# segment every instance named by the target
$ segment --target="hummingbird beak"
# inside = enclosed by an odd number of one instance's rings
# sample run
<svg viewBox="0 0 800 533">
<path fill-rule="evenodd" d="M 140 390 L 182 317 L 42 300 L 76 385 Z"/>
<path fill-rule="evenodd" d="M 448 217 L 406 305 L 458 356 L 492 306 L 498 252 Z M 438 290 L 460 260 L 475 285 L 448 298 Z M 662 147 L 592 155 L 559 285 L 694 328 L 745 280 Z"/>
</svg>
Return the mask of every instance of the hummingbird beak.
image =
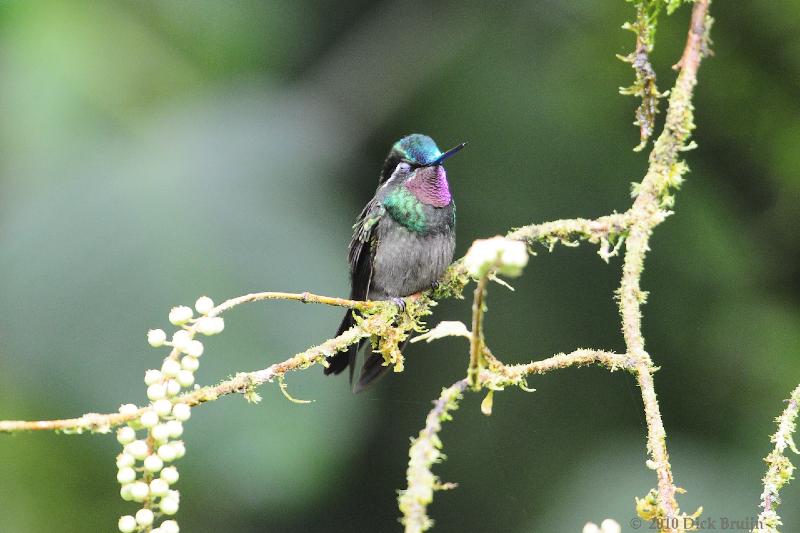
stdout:
<svg viewBox="0 0 800 533">
<path fill-rule="evenodd" d="M 454 155 L 462 149 L 464 148 L 467 143 L 464 142 L 450 149 L 445 152 L 429 165 L 430 166 L 439 165 L 445 160 Z"/>
</svg>

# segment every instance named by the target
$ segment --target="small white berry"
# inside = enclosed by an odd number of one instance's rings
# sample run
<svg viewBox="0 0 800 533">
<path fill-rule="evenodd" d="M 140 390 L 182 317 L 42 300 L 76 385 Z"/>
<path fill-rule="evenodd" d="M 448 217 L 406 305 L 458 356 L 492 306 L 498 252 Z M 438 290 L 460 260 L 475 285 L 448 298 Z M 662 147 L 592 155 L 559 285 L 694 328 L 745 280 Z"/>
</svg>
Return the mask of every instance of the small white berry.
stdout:
<svg viewBox="0 0 800 533">
<path fill-rule="evenodd" d="M 165 468 L 161 471 L 160 478 L 164 480 L 167 483 L 171 485 L 177 482 L 179 478 L 179 473 L 176 467 L 170 466 Z"/>
<path fill-rule="evenodd" d="M 135 517 L 136 522 L 141 526 L 148 526 L 152 524 L 154 519 L 154 514 L 152 510 L 143 508 L 137 511 Z"/>
<path fill-rule="evenodd" d="M 171 445 L 175 452 L 176 459 L 180 459 L 185 455 L 186 451 L 183 441 L 175 441 L 171 443 Z"/>
<path fill-rule="evenodd" d="M 152 401 L 156 401 L 165 398 L 167 392 L 165 386 L 161 383 L 154 383 L 148 387 L 147 392 L 147 397 Z"/>
<path fill-rule="evenodd" d="M 158 442 L 164 442 L 168 440 L 170 436 L 170 432 L 169 427 L 165 424 L 158 424 L 152 428 L 150 433 L 153 439 Z"/>
<path fill-rule="evenodd" d="M 155 369 L 150 369 L 146 371 L 144 380 L 146 385 L 152 385 L 158 383 L 162 381 L 163 377 L 160 371 Z"/>
<path fill-rule="evenodd" d="M 195 308 L 199 314 L 205 315 L 209 313 L 214 307 L 214 303 L 212 299 L 206 296 L 202 296 L 198 298 L 195 304 Z"/>
<path fill-rule="evenodd" d="M 153 411 L 157 413 L 160 417 L 164 417 L 168 416 L 171 412 L 172 408 L 172 401 L 165 399 L 161 399 L 154 402 L 152 406 Z"/>
<path fill-rule="evenodd" d="M 181 363 L 182 368 L 191 372 L 196 371 L 199 367 L 199 360 L 195 357 L 187 355 L 182 358 Z"/>
<path fill-rule="evenodd" d="M 168 443 L 159 446 L 157 452 L 159 457 L 166 462 L 170 462 L 176 459 L 177 453 L 175 448 L 172 444 Z"/>
<path fill-rule="evenodd" d="M 167 396 L 175 396 L 179 394 L 181 390 L 181 385 L 175 379 L 170 379 L 166 384 L 166 392 Z"/>
<path fill-rule="evenodd" d="M 181 366 L 179 362 L 173 359 L 166 359 L 162 365 L 161 372 L 163 376 L 170 378 L 175 377 L 180 370 L 181 370 Z"/>
<path fill-rule="evenodd" d="M 122 484 L 128 484 L 133 482 L 136 478 L 136 473 L 134 469 L 130 467 L 123 467 L 118 470 L 117 477 L 118 482 Z"/>
<path fill-rule="evenodd" d="M 608 518 L 603 520 L 601 524 L 601 533 L 621 533 L 621 527 L 619 523 L 612 519 Z"/>
<path fill-rule="evenodd" d="M 125 501 L 132 501 L 133 497 L 131 493 L 131 484 L 125 484 L 121 486 L 120 491 L 120 497 Z"/>
<path fill-rule="evenodd" d="M 116 465 L 119 468 L 127 467 L 131 467 L 135 464 L 136 460 L 133 456 L 128 453 L 124 452 L 117 456 Z"/>
<path fill-rule="evenodd" d="M 183 352 L 191 341 L 193 336 L 189 331 L 183 330 L 178 330 L 173 334 L 172 341 L 173 346 Z"/>
<path fill-rule="evenodd" d="M 157 472 L 163 468 L 163 460 L 157 455 L 148 455 L 144 460 L 144 469 L 150 472 Z"/>
<path fill-rule="evenodd" d="M 601 533 L 600 529 L 596 524 L 592 522 L 587 522 L 582 530 L 582 533 Z"/>
<path fill-rule="evenodd" d="M 166 495 L 169 491 L 169 484 L 162 479 L 156 479 L 150 481 L 150 494 L 155 497 L 162 497 Z"/>
<path fill-rule="evenodd" d="M 183 433 L 183 425 L 181 421 L 176 420 L 172 420 L 165 423 L 169 431 L 169 436 L 172 438 L 179 438 Z"/>
<path fill-rule="evenodd" d="M 173 416 L 178 420 L 183 422 L 188 420 L 191 416 L 191 410 L 189 406 L 184 403 L 176 403 L 173 407 L 172 412 Z"/>
<path fill-rule="evenodd" d="M 119 443 L 124 445 L 134 441 L 136 438 L 136 433 L 134 429 L 129 426 L 125 426 L 117 430 L 117 439 Z"/>
<path fill-rule="evenodd" d="M 203 354 L 204 350 L 204 346 L 201 341 L 197 340 L 193 340 L 189 342 L 184 351 L 189 355 L 195 357 L 199 357 Z"/>
<path fill-rule="evenodd" d="M 143 428 L 151 428 L 158 424 L 159 420 L 159 415 L 155 411 L 151 410 L 146 410 L 141 416 L 139 420 Z"/>
<path fill-rule="evenodd" d="M 195 324 L 195 329 L 199 332 L 205 335 L 214 335 L 224 331 L 224 320 L 220 317 L 200 317 Z"/>
<path fill-rule="evenodd" d="M 181 370 L 178 374 L 176 379 L 179 384 L 183 387 L 189 387 L 193 384 L 195 380 L 194 375 L 191 371 L 185 370 Z"/>
<path fill-rule="evenodd" d="M 193 314 L 192 309 L 186 306 L 179 306 L 171 308 L 169 315 L 169 321 L 174 325 L 181 325 L 187 322 L 192 318 Z"/>
<path fill-rule="evenodd" d="M 124 404 L 119 407 L 119 413 L 125 415 L 131 415 L 138 411 L 138 407 L 134 404 L 128 403 L 129 404 Z"/>
<path fill-rule="evenodd" d="M 162 533 L 179 533 L 180 529 L 178 523 L 174 520 L 165 520 L 160 526 Z"/>
<path fill-rule="evenodd" d="M 153 329 L 148 331 L 147 338 L 149 344 L 153 347 L 159 347 L 163 346 L 166 341 L 166 334 L 164 330 L 160 329 Z"/>
<path fill-rule="evenodd" d="M 169 497 L 170 496 L 163 498 L 160 502 L 159 507 L 162 512 L 167 515 L 172 515 L 176 514 L 179 508 L 179 498 Z"/>
<path fill-rule="evenodd" d="M 142 460 L 147 456 L 149 450 L 146 442 L 142 440 L 137 440 L 130 443 L 125 446 L 125 452 L 129 454 L 135 458 L 135 459 Z"/>
<path fill-rule="evenodd" d="M 144 501 L 147 497 L 149 493 L 149 488 L 147 484 L 141 481 L 137 481 L 130 485 L 130 493 L 133 501 L 140 502 Z"/>
<path fill-rule="evenodd" d="M 133 516 L 129 515 L 125 515 L 120 518 L 118 522 L 118 528 L 121 533 L 132 533 L 136 530 L 137 526 L 136 520 Z"/>
</svg>

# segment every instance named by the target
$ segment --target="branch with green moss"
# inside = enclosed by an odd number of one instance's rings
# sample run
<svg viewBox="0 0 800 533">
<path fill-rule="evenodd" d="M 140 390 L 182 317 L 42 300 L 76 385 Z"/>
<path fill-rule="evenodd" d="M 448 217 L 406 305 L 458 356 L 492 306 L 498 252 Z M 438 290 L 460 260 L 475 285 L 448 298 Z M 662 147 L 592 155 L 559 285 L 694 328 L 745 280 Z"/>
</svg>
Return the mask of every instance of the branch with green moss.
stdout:
<svg viewBox="0 0 800 533">
<path fill-rule="evenodd" d="M 775 446 L 771 453 L 763 459 L 769 467 L 763 481 L 764 487 L 761 497 L 760 505 L 762 509 L 757 521 L 757 526 L 753 529 L 753 533 L 779 533 L 777 527 L 783 525 L 777 511 L 780 502 L 779 491 L 793 478 L 794 466 L 785 454 L 787 447 L 796 454 L 800 454 L 793 438 L 796 428 L 796 421 L 800 407 L 800 384 L 792 393 L 782 414 L 776 418 L 778 429 L 771 439 Z"/>
</svg>

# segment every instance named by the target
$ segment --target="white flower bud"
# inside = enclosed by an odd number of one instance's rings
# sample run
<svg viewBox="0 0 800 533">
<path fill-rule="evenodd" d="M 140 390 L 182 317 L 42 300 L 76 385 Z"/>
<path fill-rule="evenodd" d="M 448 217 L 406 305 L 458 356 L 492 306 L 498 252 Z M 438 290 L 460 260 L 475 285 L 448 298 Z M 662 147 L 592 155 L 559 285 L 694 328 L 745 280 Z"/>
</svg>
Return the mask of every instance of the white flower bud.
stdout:
<svg viewBox="0 0 800 533">
<path fill-rule="evenodd" d="M 157 472 L 163 468 L 163 460 L 157 455 L 148 455 L 144 460 L 144 469 L 149 472 Z"/>
<path fill-rule="evenodd" d="M 173 407 L 172 412 L 173 416 L 178 420 L 184 422 L 188 420 L 191 416 L 191 409 L 187 404 L 183 403 L 176 403 Z"/>
<path fill-rule="evenodd" d="M 171 445 L 175 452 L 175 458 L 180 459 L 185 456 L 186 450 L 183 441 L 175 441 L 171 443 Z"/>
<path fill-rule="evenodd" d="M 139 420 L 143 428 L 151 428 L 158 424 L 159 420 L 159 415 L 152 410 L 146 410 L 141 416 Z"/>
<path fill-rule="evenodd" d="M 130 515 L 126 515 L 119 518 L 118 524 L 118 528 L 121 533 L 133 533 L 137 529 L 137 525 L 136 521 L 134 517 Z"/>
<path fill-rule="evenodd" d="M 176 467 L 172 466 L 168 466 L 161 471 L 160 478 L 170 485 L 176 483 L 179 478 L 179 473 Z"/>
<path fill-rule="evenodd" d="M 131 488 L 132 484 L 125 484 L 121 486 L 120 491 L 120 497 L 125 501 L 132 501 L 133 497 L 131 493 Z"/>
<path fill-rule="evenodd" d="M 180 363 L 173 359 L 166 359 L 162 365 L 161 372 L 163 376 L 170 378 L 176 376 L 181 369 Z"/>
<path fill-rule="evenodd" d="M 148 386 L 147 393 L 147 397 L 152 401 L 156 401 L 165 398 L 167 393 L 165 385 L 161 383 L 154 383 Z"/>
<path fill-rule="evenodd" d="M 586 523 L 582 531 L 582 533 L 601 533 L 599 527 L 595 524 L 591 522 L 587 522 L 589 523 Z"/>
<path fill-rule="evenodd" d="M 186 330 L 178 330 L 173 334 L 172 341 L 173 346 L 179 350 L 184 351 L 193 338 L 193 334 Z"/>
<path fill-rule="evenodd" d="M 124 484 L 132 483 L 136 478 L 136 473 L 134 469 L 130 467 L 124 467 L 119 469 L 117 475 L 117 479 L 119 483 Z"/>
<path fill-rule="evenodd" d="M 522 242 L 498 236 L 490 239 L 480 239 L 473 242 L 464 259 L 464 265 L 468 273 L 474 278 L 478 278 L 484 275 L 490 270 L 495 269 L 502 274 L 513 277 L 519 276 L 528 261 L 527 246 Z"/>
<path fill-rule="evenodd" d="M 161 533 L 179 533 L 180 529 L 178 523 L 174 520 L 166 520 L 160 525 Z"/>
<path fill-rule="evenodd" d="M 199 367 L 199 360 L 195 357 L 187 355 L 182 358 L 181 363 L 182 368 L 191 372 L 196 371 Z"/>
<path fill-rule="evenodd" d="M 175 379 L 170 379 L 166 384 L 166 394 L 171 397 L 178 395 L 181 391 L 181 386 Z"/>
<path fill-rule="evenodd" d="M 193 357 L 199 357 L 203 354 L 204 350 L 204 346 L 201 341 L 197 340 L 193 340 L 189 342 L 184 351 L 189 355 Z"/>
<path fill-rule="evenodd" d="M 214 307 L 214 303 L 212 299 L 206 296 L 201 296 L 203 297 L 198 298 L 195 304 L 195 308 L 199 314 L 205 315 L 209 313 Z"/>
<path fill-rule="evenodd" d="M 169 431 L 169 436 L 172 438 L 179 438 L 183 433 L 183 425 L 181 421 L 176 420 L 172 420 L 165 423 Z"/>
<path fill-rule="evenodd" d="M 147 484 L 141 481 L 137 481 L 130 485 L 130 493 L 133 501 L 140 502 L 144 501 L 147 497 L 149 493 L 149 488 Z"/>
<path fill-rule="evenodd" d="M 176 459 L 177 454 L 176 450 L 172 444 L 168 443 L 159 446 L 157 452 L 159 457 L 166 462 L 170 462 Z"/>
<path fill-rule="evenodd" d="M 178 374 L 176 379 L 179 384 L 183 387 L 189 387 L 193 384 L 195 380 L 193 372 L 186 370 L 181 370 Z"/>
<path fill-rule="evenodd" d="M 619 523 L 612 519 L 608 518 L 603 521 L 600 526 L 602 533 L 621 533 L 621 527 Z"/>
<path fill-rule="evenodd" d="M 119 413 L 123 415 L 131 415 L 138 411 L 138 407 L 134 404 L 128 403 L 129 404 L 124 404 L 119 407 Z"/>
<path fill-rule="evenodd" d="M 154 519 L 154 515 L 153 511 L 149 509 L 144 508 L 138 510 L 135 517 L 136 522 L 141 526 L 148 526 L 152 524 Z"/>
<path fill-rule="evenodd" d="M 179 498 L 169 497 L 169 496 L 162 499 L 159 505 L 160 510 L 167 515 L 172 515 L 176 514 L 179 508 Z"/>
<path fill-rule="evenodd" d="M 152 405 L 152 409 L 162 418 L 167 416 L 171 413 L 172 407 L 172 401 L 165 399 L 161 399 L 156 401 Z"/>
<path fill-rule="evenodd" d="M 154 369 L 150 369 L 146 371 L 144 380 L 146 385 L 152 385 L 158 383 L 162 381 L 163 377 L 160 371 Z"/>
<path fill-rule="evenodd" d="M 153 439 L 158 442 L 166 442 L 170 436 L 170 432 L 169 427 L 165 424 L 158 424 L 152 428 L 150 433 Z"/>
<path fill-rule="evenodd" d="M 169 321 L 174 325 L 180 325 L 184 324 L 189 321 L 193 317 L 193 313 L 192 309 L 186 306 L 178 306 L 172 308 L 169 314 Z"/>
<path fill-rule="evenodd" d="M 136 460 L 133 456 L 126 452 L 123 452 L 117 456 L 116 465 L 119 468 L 127 467 L 131 467 L 135 465 Z"/>
<path fill-rule="evenodd" d="M 205 335 L 214 335 L 224 331 L 224 320 L 220 317 L 200 317 L 195 324 L 195 329 L 199 332 Z"/>
<path fill-rule="evenodd" d="M 136 433 L 134 429 L 128 426 L 126 426 L 117 430 L 117 439 L 119 443 L 125 445 L 132 442 L 136 439 Z"/>
<path fill-rule="evenodd" d="M 160 329 L 153 329 L 148 331 L 147 338 L 149 344 L 153 347 L 159 347 L 163 346 L 166 341 L 166 334 L 164 330 Z"/>
<path fill-rule="evenodd" d="M 150 494 L 155 497 L 162 497 L 166 495 L 169 491 L 169 484 L 162 479 L 155 479 L 151 481 L 149 486 L 150 490 Z"/>
<path fill-rule="evenodd" d="M 125 446 L 125 452 L 129 454 L 138 460 L 143 460 L 148 454 L 149 450 L 146 442 L 142 440 L 137 440 L 130 443 Z"/>
</svg>

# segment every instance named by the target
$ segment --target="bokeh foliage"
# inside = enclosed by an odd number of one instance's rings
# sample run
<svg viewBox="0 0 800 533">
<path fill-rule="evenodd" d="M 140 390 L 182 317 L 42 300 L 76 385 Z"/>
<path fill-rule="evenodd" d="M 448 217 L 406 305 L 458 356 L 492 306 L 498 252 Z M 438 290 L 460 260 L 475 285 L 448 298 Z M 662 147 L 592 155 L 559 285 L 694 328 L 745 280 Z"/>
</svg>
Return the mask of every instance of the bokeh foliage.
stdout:
<svg viewBox="0 0 800 533">
<path fill-rule="evenodd" d="M 347 295 L 345 248 L 352 219 L 371 193 L 385 150 L 402 133 L 427 132 L 448 146 L 467 139 L 471 146 L 447 165 L 459 209 L 459 255 L 472 240 L 527 223 L 569 216 L 595 216 L 628 207 L 629 182 L 642 178 L 646 155 L 632 152 L 639 133 L 630 125 L 637 102 L 616 92 L 632 78 L 630 68 L 613 57 L 631 51 L 633 36 L 618 27 L 634 13 L 626 2 L 500 2 L 488 10 L 483 2 L 149 2 L 8 2 L 0 6 L 0 308 L 0 418 L 60 417 L 144 400 L 141 372 L 161 360 L 143 341 L 146 329 L 164 325 L 168 308 L 206 293 L 218 299 L 256 290 L 288 290 Z M 688 490 L 681 508 L 704 505 L 707 517 L 754 517 L 762 463 L 782 400 L 800 379 L 800 244 L 794 231 L 800 212 L 800 34 L 795 17 L 800 2 L 716 4 L 715 57 L 703 65 L 696 99 L 699 149 L 687 155 L 692 171 L 677 198 L 676 214 L 655 232 L 643 286 L 651 292 L 643 323 L 649 349 L 662 370 L 655 375 L 677 482 Z M 232 397 L 201 408 L 186 427 L 187 457 L 182 461 L 182 523 L 187 531 L 395 531 L 395 489 L 402 487 L 409 436 L 416 434 L 439 388 L 462 376 L 467 360 L 463 340 L 411 347 L 405 372 L 354 398 L 343 379 L 324 379 L 316 369 L 287 378 L 293 395 L 318 401 L 306 406 L 288 403 L 273 386 L 258 407 Z M 625 524 L 633 515 L 633 495 L 644 495 L 654 482 L 644 462 L 644 431 L 637 391 L 629 376 L 582 368 L 530 380 L 536 393 L 511 392 L 496 398 L 492 418 L 480 415 L 477 398 L 469 398 L 443 433 L 449 459 L 437 472 L 461 487 L 439 497 L 431 510 L 439 531 L 577 531 L 585 521 L 611 516 Z M 613 294 L 620 264 L 606 266 L 589 247 L 535 257 L 512 294 L 494 288 L 485 332 L 495 352 L 510 363 L 586 345 L 621 350 Z M 17 532 L 109 530 L 125 506 L 116 493 L 113 438 L 20 435 L 0 438 L 0 529 Z M 238 370 L 259 369 L 334 334 L 340 311 L 272 302 L 232 312 L 224 335 L 209 342 L 198 380 L 209 383 Z M 661 19 L 653 60 L 662 88 L 670 86 L 688 20 L 688 9 Z M 467 302 L 444 302 L 433 319 L 468 319 Z M 784 506 L 784 523 L 800 525 L 800 505 Z M 800 503 L 800 488 L 789 485 L 783 499 Z"/>
</svg>

